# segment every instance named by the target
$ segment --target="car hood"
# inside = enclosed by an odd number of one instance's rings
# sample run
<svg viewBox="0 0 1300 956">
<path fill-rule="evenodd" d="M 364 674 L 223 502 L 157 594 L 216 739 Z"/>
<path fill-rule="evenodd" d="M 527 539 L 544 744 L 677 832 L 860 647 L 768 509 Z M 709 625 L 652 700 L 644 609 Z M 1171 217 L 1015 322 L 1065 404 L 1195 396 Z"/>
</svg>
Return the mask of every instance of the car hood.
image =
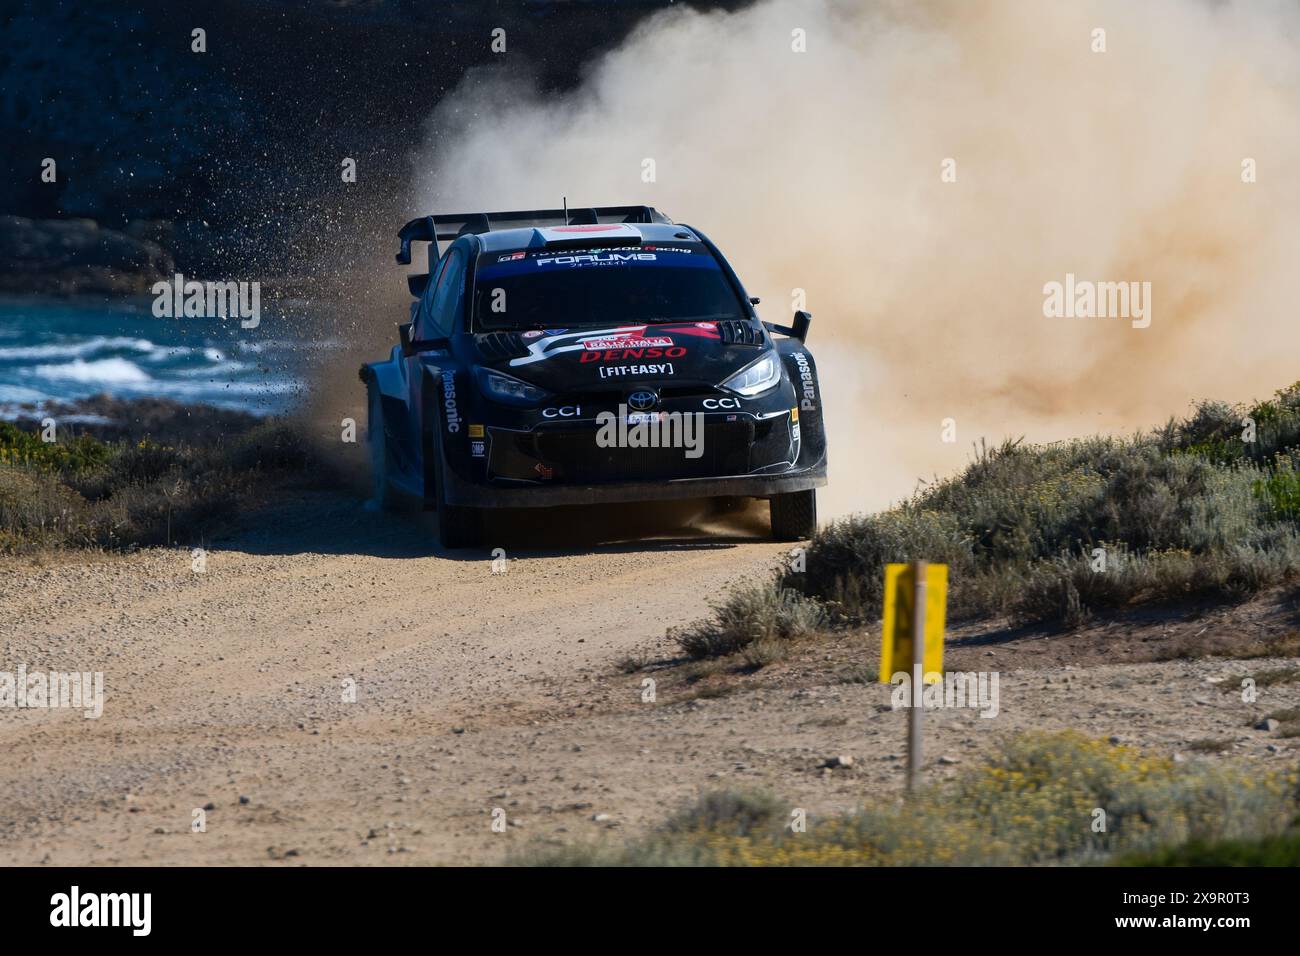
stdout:
<svg viewBox="0 0 1300 956">
<path fill-rule="evenodd" d="M 498 332 L 474 336 L 481 364 L 513 376 L 557 394 L 606 389 L 618 384 L 645 381 L 716 385 L 761 356 L 767 341 L 755 323 L 734 321 L 626 326 L 575 330 L 559 328 L 542 331 Z"/>
</svg>

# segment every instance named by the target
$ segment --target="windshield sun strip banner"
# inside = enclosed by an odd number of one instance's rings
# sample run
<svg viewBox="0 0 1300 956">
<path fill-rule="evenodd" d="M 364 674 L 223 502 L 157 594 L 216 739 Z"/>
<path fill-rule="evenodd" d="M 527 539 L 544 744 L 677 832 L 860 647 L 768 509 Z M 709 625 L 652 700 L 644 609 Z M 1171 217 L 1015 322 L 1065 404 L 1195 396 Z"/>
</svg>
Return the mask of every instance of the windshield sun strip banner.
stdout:
<svg viewBox="0 0 1300 956">
<path fill-rule="evenodd" d="M 703 247 L 692 248 L 679 246 L 644 245 L 614 248 L 578 249 L 542 249 L 518 250 L 480 255 L 477 276 L 480 284 L 486 281 L 529 275 L 539 275 L 582 268 L 656 267 L 720 269 L 716 259 Z"/>
</svg>

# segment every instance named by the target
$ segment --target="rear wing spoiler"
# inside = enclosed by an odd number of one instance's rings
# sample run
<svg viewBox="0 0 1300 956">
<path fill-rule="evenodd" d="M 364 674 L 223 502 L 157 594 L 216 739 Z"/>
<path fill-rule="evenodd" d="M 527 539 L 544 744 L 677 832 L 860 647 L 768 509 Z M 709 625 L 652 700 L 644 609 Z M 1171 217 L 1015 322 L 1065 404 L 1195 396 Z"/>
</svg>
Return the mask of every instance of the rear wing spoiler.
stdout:
<svg viewBox="0 0 1300 956">
<path fill-rule="evenodd" d="M 395 260 L 399 265 L 411 264 L 411 242 L 429 242 L 429 271 L 440 258 L 438 242 L 452 240 L 469 233 L 479 234 L 501 229 L 538 226 L 587 225 L 606 223 L 660 223 L 671 224 L 672 220 L 654 208 L 646 205 L 591 207 L 429 215 L 406 222 L 397 235 L 401 244 Z M 419 295 L 428 281 L 428 274 L 408 276 L 408 283 L 413 295 Z"/>
</svg>

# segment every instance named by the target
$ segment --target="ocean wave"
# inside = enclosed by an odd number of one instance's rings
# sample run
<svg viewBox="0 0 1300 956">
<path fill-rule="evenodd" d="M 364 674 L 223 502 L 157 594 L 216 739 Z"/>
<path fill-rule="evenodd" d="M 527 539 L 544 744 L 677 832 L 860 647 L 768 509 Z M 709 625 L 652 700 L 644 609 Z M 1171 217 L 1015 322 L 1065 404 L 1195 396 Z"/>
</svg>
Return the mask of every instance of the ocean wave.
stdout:
<svg viewBox="0 0 1300 956">
<path fill-rule="evenodd" d="M 28 404 L 45 401 L 48 397 L 46 392 L 18 385 L 0 383 L 0 404 Z"/>
<path fill-rule="evenodd" d="M 198 366 L 191 368 L 178 369 L 172 370 L 169 374 L 182 378 L 188 378 L 233 376 L 247 371 L 253 367 L 246 363 L 235 361 L 213 360 L 215 364 Z"/>
<path fill-rule="evenodd" d="M 124 358 L 114 357 L 92 361 L 76 358 L 72 362 L 55 365 L 37 365 L 33 371 L 37 376 L 57 380 L 67 380 L 86 383 L 101 383 L 107 385 L 137 384 L 151 381 L 150 376 L 136 364 Z"/>
<path fill-rule="evenodd" d="M 0 362 L 27 359 L 56 358 L 83 358 L 106 350 L 122 350 L 143 353 L 155 353 L 161 348 L 147 339 L 123 337 L 96 337 L 80 341 L 62 343 L 58 342 L 23 346 L 0 347 Z"/>
<path fill-rule="evenodd" d="M 12 416 L 13 406 L 50 402 L 79 401 L 101 393 L 126 399 L 149 397 L 248 410 L 260 415 L 281 410 L 301 401 L 306 391 L 300 373 L 322 350 L 341 346 L 339 340 L 303 339 L 284 334 L 260 338 L 218 334 L 90 306 L 84 308 L 41 303 L 18 315 L 8 315 L 0 298 L 0 419 Z"/>
</svg>

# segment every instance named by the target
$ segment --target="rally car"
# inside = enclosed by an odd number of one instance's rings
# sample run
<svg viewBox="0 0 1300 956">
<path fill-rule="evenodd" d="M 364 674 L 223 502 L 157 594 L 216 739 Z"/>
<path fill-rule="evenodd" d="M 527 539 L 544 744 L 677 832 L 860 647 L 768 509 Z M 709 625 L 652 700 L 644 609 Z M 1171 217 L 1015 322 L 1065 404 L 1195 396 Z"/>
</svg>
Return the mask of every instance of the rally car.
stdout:
<svg viewBox="0 0 1300 956">
<path fill-rule="evenodd" d="M 781 540 L 804 539 L 816 529 L 815 489 L 825 484 L 827 452 L 817 367 L 805 344 L 811 315 L 796 311 L 790 328 L 761 321 L 733 269 L 704 234 L 647 206 L 561 209 L 425 216 L 401 228 L 398 264 L 411 264 L 412 242 L 429 242 L 429 271 L 407 277 L 415 302 L 388 359 L 364 365 L 359 372 L 367 390 L 374 501 L 384 508 L 411 497 L 437 513 L 440 541 L 449 548 L 480 544 L 483 510 L 688 498 L 768 498 L 773 536 Z"/>
</svg>

